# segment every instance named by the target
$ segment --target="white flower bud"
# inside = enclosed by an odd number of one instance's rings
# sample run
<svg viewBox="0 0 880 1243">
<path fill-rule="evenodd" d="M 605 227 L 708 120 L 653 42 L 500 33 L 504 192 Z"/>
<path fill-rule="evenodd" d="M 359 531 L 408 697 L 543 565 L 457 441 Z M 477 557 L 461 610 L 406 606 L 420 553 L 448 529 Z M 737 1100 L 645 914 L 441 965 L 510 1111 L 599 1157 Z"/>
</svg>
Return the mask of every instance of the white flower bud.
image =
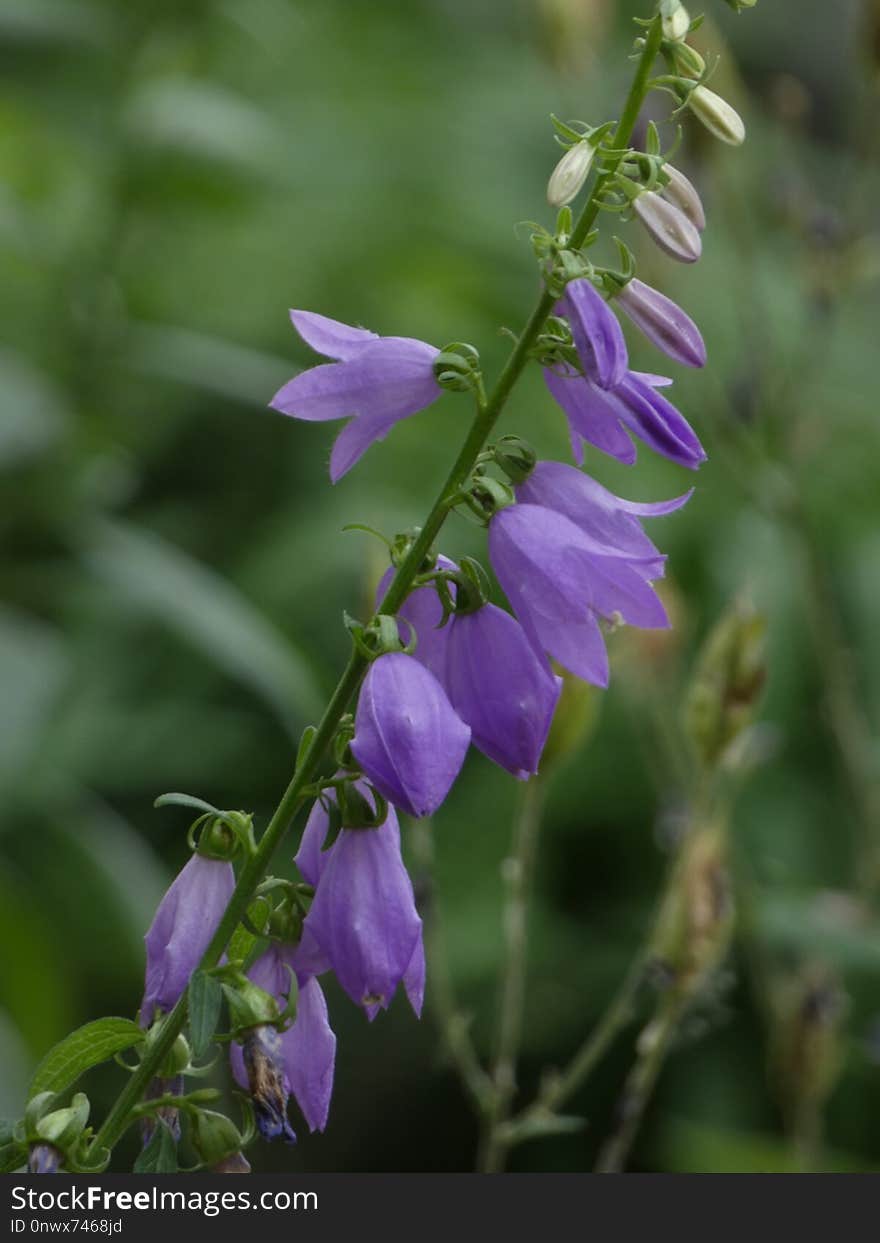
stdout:
<svg viewBox="0 0 880 1243">
<path fill-rule="evenodd" d="M 582 141 L 570 148 L 561 158 L 552 173 L 547 186 L 547 200 L 551 207 L 560 208 L 573 200 L 582 188 L 588 176 L 595 154 L 595 147 L 589 141 Z"/>
<path fill-rule="evenodd" d="M 663 167 L 663 171 L 669 176 L 669 182 L 661 190 L 661 195 L 677 206 L 688 218 L 698 230 L 702 231 L 705 227 L 705 216 L 702 203 L 699 194 L 688 178 L 679 170 L 667 162 Z"/>
<path fill-rule="evenodd" d="M 694 225 L 678 207 L 652 191 L 641 193 L 633 205 L 635 213 L 658 246 L 678 262 L 694 263 L 701 255 L 701 241 L 700 234 Z"/>
<path fill-rule="evenodd" d="M 741 145 L 745 138 L 745 127 L 742 119 L 733 107 L 721 97 L 703 85 L 698 85 L 688 95 L 687 104 L 697 117 L 710 132 L 722 141 L 735 146 Z"/>
<path fill-rule="evenodd" d="M 690 27 L 690 17 L 683 5 L 679 4 L 674 7 L 670 5 L 664 6 L 662 21 L 662 32 L 665 39 L 672 41 L 682 41 L 686 36 Z"/>
</svg>

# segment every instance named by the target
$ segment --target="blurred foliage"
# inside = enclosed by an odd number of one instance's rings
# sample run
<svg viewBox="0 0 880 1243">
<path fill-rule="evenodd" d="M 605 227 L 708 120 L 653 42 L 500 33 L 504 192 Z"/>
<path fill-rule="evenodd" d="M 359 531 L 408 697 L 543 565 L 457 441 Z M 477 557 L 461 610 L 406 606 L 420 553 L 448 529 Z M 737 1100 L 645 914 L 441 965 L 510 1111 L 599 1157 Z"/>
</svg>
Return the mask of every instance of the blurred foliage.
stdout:
<svg viewBox="0 0 880 1243">
<path fill-rule="evenodd" d="M 626 86 L 629 18 L 644 6 L 599 0 L 420 0 L 359 4 L 342 0 L 6 0 L 0 9 L 0 310 L 4 326 L 0 368 L 0 686 L 0 1110 L 18 1110 L 29 1075 L 52 1042 L 98 1014 L 131 1014 L 141 991 L 141 938 L 164 884 L 185 859 L 185 815 L 151 809 L 156 794 L 178 787 L 265 818 L 289 777 L 297 734 L 318 712 L 346 653 L 342 609 L 362 610 L 382 565 L 372 540 L 339 530 L 352 520 L 394 531 L 418 521 L 445 473 L 468 416 L 464 399 L 449 398 L 400 428 L 336 489 L 325 478 L 330 428 L 292 424 L 264 407 L 280 382 L 313 359 L 288 327 L 287 306 L 308 307 L 388 333 L 477 342 L 491 375 L 535 296 L 536 275 L 520 220 L 541 217 L 545 179 L 555 159 L 548 113 L 599 121 L 615 112 Z M 669 560 L 674 633 L 612 639 L 613 681 L 597 729 L 554 777 L 534 903 L 523 1086 L 532 1088 L 543 1065 L 563 1062 L 597 1017 L 649 923 L 681 797 L 670 725 L 698 639 L 743 588 L 768 619 L 769 673 L 758 759 L 733 824 L 745 916 L 722 988 L 673 1054 L 635 1156 L 636 1169 L 791 1169 L 784 1111 L 772 1074 L 771 996 L 820 962 L 848 994 L 843 1065 L 826 1109 L 830 1166 L 875 1169 L 880 1157 L 880 921 L 861 874 L 865 827 L 826 686 L 849 667 L 848 694 L 870 718 L 880 709 L 880 497 L 873 471 L 880 445 L 872 376 L 877 321 L 876 4 L 844 0 L 807 17 L 800 0 L 766 0 L 739 20 L 714 0 L 698 43 L 724 52 L 714 83 L 745 115 L 750 137 L 742 151 L 720 150 L 690 121 L 680 162 L 702 189 L 709 218 L 702 263 L 682 272 L 629 229 L 645 278 L 678 298 L 701 325 L 711 354 L 707 372 L 676 376 L 676 395 L 710 450 L 690 506 L 655 529 Z M 329 1132 L 255 1157 L 265 1169 L 469 1169 L 475 1128 L 432 1027 L 399 1004 L 371 1026 L 332 988 L 329 1004 L 341 1043 Z M 444 909 L 454 979 L 482 1051 L 489 1038 L 512 783 L 476 754 L 436 823 L 436 900 Z M 631 1055 L 625 1039 L 571 1108 L 591 1119 L 586 1132 L 523 1145 L 513 1157 L 518 1169 L 588 1169 Z M 546 454 L 566 456 L 564 428 L 535 371 L 517 393 L 502 426 L 526 434 Z M 643 451 L 635 470 L 592 456 L 589 466 L 608 486 L 637 499 L 674 495 L 692 481 Z M 454 519 L 444 550 L 480 555 L 480 534 Z M 109 1103 L 122 1071 L 90 1074 L 96 1116 Z M 648 344 L 629 335 L 636 366 L 658 369 Z M 877 746 L 854 758 L 877 779 Z M 812 608 L 819 566 L 826 610 Z M 825 631 L 829 600 L 842 633 Z"/>
</svg>

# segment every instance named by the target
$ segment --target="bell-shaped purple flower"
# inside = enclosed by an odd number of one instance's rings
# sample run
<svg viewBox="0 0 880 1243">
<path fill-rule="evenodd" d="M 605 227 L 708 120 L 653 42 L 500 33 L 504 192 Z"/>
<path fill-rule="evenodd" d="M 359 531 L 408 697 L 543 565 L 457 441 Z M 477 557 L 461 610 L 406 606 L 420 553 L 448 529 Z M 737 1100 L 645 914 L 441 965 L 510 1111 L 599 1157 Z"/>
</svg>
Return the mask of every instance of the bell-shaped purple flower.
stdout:
<svg viewBox="0 0 880 1243">
<path fill-rule="evenodd" d="M 489 547 L 493 568 L 520 622 L 537 648 L 547 652 L 574 674 L 601 687 L 608 683 L 608 660 L 598 619 L 621 621 L 644 628 L 663 628 L 669 625 L 664 608 L 645 577 L 657 562 L 651 558 L 641 560 L 607 552 L 563 514 L 542 505 L 519 503 L 497 512 L 489 527 Z"/>
<path fill-rule="evenodd" d="M 399 827 L 394 808 L 389 806 L 385 821 L 377 828 L 344 828 L 328 850 L 320 851 L 330 822 L 326 811 L 317 803 L 308 822 L 297 860 L 303 875 L 317 877 L 316 894 L 303 926 L 329 960 L 345 992 L 373 1018 L 380 1008 L 385 1010 L 402 980 L 414 1010 L 420 1012 L 424 987 L 424 960 L 421 936 L 421 922 L 415 907 L 412 885 L 401 856 Z"/>
<path fill-rule="evenodd" d="M 703 367 L 706 361 L 706 349 L 700 332 L 693 320 L 671 299 L 634 277 L 622 288 L 617 299 L 620 306 L 645 336 L 658 348 L 675 361 L 690 367 Z"/>
<path fill-rule="evenodd" d="M 399 611 L 399 618 L 412 625 L 418 637 L 414 657 L 426 666 L 440 682 L 458 716 L 471 728 L 471 742 L 489 758 L 521 780 L 536 773 L 561 688 L 561 680 L 554 676 L 545 658 L 535 650 L 519 623 L 508 613 L 489 603 L 469 614 L 453 614 L 441 628 L 443 610 L 433 585 L 412 591 Z M 381 581 L 377 595 L 381 599 L 394 572 L 390 568 Z M 458 569 L 454 563 L 441 556 L 437 562 L 437 569 Z"/>
<path fill-rule="evenodd" d="M 355 328 L 310 312 L 291 310 L 291 319 L 300 336 L 318 352 L 337 361 L 305 370 L 282 387 L 269 404 L 280 412 L 309 422 L 351 418 L 337 438 L 330 457 L 331 481 L 336 482 L 352 467 L 375 441 L 382 440 L 394 424 L 427 407 L 443 392 L 434 377 L 433 363 L 439 351 L 425 342 L 409 338 L 380 337 L 364 329 Z"/>
<path fill-rule="evenodd" d="M 595 551 L 631 561 L 633 569 L 649 580 L 663 577 L 666 560 L 646 534 L 638 518 L 663 516 L 679 509 L 689 500 L 693 490 L 668 501 L 652 503 L 631 502 L 618 497 L 581 470 L 560 462 L 540 461 L 526 481 L 515 488 L 519 503 L 543 506 L 564 515 L 590 540 Z"/>
<path fill-rule="evenodd" d="M 275 997 L 283 1010 L 291 987 L 291 970 L 299 983 L 295 1021 L 286 1031 L 279 1033 L 278 1055 L 283 1093 L 293 1093 L 311 1131 L 323 1131 L 326 1125 L 333 1085 L 336 1047 L 336 1038 L 329 1024 L 327 1005 L 318 980 L 303 972 L 304 958 L 298 945 L 272 942 L 248 972 L 249 979 Z M 249 1083 L 244 1053 L 240 1044 L 233 1044 L 230 1053 L 231 1066 L 237 1082 L 246 1089 Z"/>
<path fill-rule="evenodd" d="M 32 1174 L 58 1174 L 63 1160 L 63 1153 L 53 1145 L 48 1143 L 33 1143 L 29 1149 L 28 1164 L 28 1172 Z"/>
<path fill-rule="evenodd" d="M 629 370 L 616 388 L 606 391 L 569 368 L 559 373 L 546 369 L 545 380 L 549 390 L 566 415 L 569 423 L 573 455 L 579 464 L 584 463 L 583 442 L 588 443 L 626 464 L 635 462 L 635 449 L 627 432 L 636 435 L 658 453 L 690 469 L 696 469 L 706 458 L 703 448 L 684 416 L 657 389 L 672 383 L 665 377 Z"/>
<path fill-rule="evenodd" d="M 627 351 L 622 329 L 613 311 L 588 278 L 570 281 L 556 309 L 567 318 L 580 362 L 586 376 L 602 389 L 614 388 L 622 379 L 627 369 Z"/>
<path fill-rule="evenodd" d="M 233 892 L 235 879 L 231 863 L 194 853 L 172 883 L 162 900 L 146 937 L 146 970 L 145 991 L 140 1012 L 141 1023 L 146 1027 L 152 1022 L 156 1010 L 169 1011 L 181 996 L 217 928 Z"/>
<path fill-rule="evenodd" d="M 472 733 L 455 712 L 436 677 L 409 655 L 395 652 L 382 655 L 373 661 L 362 686 L 355 719 L 355 732 L 350 749 L 368 779 L 384 797 L 401 810 L 420 818 L 439 808 L 460 771 Z"/>
</svg>

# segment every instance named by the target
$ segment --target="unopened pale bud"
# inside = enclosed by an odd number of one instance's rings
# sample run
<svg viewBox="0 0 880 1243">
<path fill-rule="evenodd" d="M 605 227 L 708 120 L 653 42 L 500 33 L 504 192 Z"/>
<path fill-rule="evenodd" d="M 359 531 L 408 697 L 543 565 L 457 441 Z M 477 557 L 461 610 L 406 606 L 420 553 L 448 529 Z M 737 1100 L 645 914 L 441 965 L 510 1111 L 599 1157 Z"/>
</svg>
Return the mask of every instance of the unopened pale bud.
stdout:
<svg viewBox="0 0 880 1243">
<path fill-rule="evenodd" d="M 595 154 L 595 147 L 589 141 L 582 141 L 569 149 L 561 158 L 550 177 L 547 188 L 547 199 L 550 206 L 560 208 L 572 201 L 582 188 L 589 174 Z"/>
<path fill-rule="evenodd" d="M 665 39 L 673 41 L 679 41 L 685 39 L 690 27 L 690 17 L 683 5 L 666 4 L 662 19 L 662 32 Z"/>
<path fill-rule="evenodd" d="M 745 127 L 741 117 L 728 102 L 705 86 L 699 84 L 688 94 L 687 105 L 709 131 L 720 140 L 734 146 L 741 145 L 745 138 Z"/>
<path fill-rule="evenodd" d="M 705 60 L 697 50 L 687 43 L 680 41 L 673 44 L 670 53 L 675 70 L 679 74 L 697 79 L 701 78 L 706 69 Z"/>
<path fill-rule="evenodd" d="M 676 205 L 701 232 L 705 227 L 705 214 L 699 194 L 688 178 L 673 165 L 665 163 L 662 171 L 668 175 L 669 181 L 660 192 L 662 196 Z"/>
<path fill-rule="evenodd" d="M 633 206 L 636 214 L 656 244 L 670 256 L 680 262 L 691 263 L 700 258 L 702 247 L 700 234 L 696 227 L 678 207 L 653 191 L 648 191 L 639 195 Z"/>
</svg>

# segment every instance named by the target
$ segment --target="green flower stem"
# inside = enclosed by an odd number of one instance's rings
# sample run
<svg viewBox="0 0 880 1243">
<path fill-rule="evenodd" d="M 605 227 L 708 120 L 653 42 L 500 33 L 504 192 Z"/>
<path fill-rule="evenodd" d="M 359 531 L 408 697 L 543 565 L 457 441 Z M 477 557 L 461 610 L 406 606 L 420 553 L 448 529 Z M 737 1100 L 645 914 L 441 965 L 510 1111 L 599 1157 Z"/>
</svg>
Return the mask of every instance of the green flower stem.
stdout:
<svg viewBox="0 0 880 1243">
<path fill-rule="evenodd" d="M 534 777 L 522 787 L 514 829 L 512 854 L 504 861 L 503 874 L 507 892 L 503 921 L 505 941 L 505 953 L 501 976 L 501 986 L 495 1056 L 491 1074 L 492 1092 L 484 1113 L 478 1168 L 482 1173 L 497 1173 L 504 1169 L 507 1146 L 503 1139 L 503 1130 L 509 1118 L 516 1089 L 516 1068 L 522 1030 L 525 996 L 527 955 L 528 909 L 544 800 L 543 782 Z"/>
<path fill-rule="evenodd" d="M 478 410 L 466 440 L 423 527 L 397 571 L 379 607 L 380 612 L 393 614 L 400 608 L 448 514 L 452 502 L 474 468 L 476 461 L 529 359 L 529 355 L 556 301 L 545 289 L 488 397 L 478 402 Z M 317 774 L 322 759 L 366 671 L 367 659 L 354 649 L 315 734 L 253 854 L 240 871 L 233 895 L 199 967 L 209 969 L 217 964 L 303 800 L 305 789 Z M 162 1024 L 145 1056 L 114 1103 L 93 1141 L 89 1151 L 96 1161 L 104 1149 L 111 1149 L 129 1124 L 133 1110 L 185 1024 L 187 1002 L 185 993 Z M 621 149 L 628 144 L 647 90 L 650 71 L 661 45 L 661 24 L 656 17 L 649 31 L 612 145 Z M 597 218 L 600 197 L 616 170 L 616 164 L 597 178 L 568 242 L 574 250 L 582 244 Z"/>
<path fill-rule="evenodd" d="M 618 1125 L 601 1150 L 596 1167 L 596 1173 L 617 1173 L 623 1170 L 659 1076 L 689 999 L 686 990 L 674 986 L 669 988 L 660 1001 L 653 1017 L 641 1033 L 637 1045 L 637 1059 L 627 1079 L 618 1107 Z"/>
</svg>

